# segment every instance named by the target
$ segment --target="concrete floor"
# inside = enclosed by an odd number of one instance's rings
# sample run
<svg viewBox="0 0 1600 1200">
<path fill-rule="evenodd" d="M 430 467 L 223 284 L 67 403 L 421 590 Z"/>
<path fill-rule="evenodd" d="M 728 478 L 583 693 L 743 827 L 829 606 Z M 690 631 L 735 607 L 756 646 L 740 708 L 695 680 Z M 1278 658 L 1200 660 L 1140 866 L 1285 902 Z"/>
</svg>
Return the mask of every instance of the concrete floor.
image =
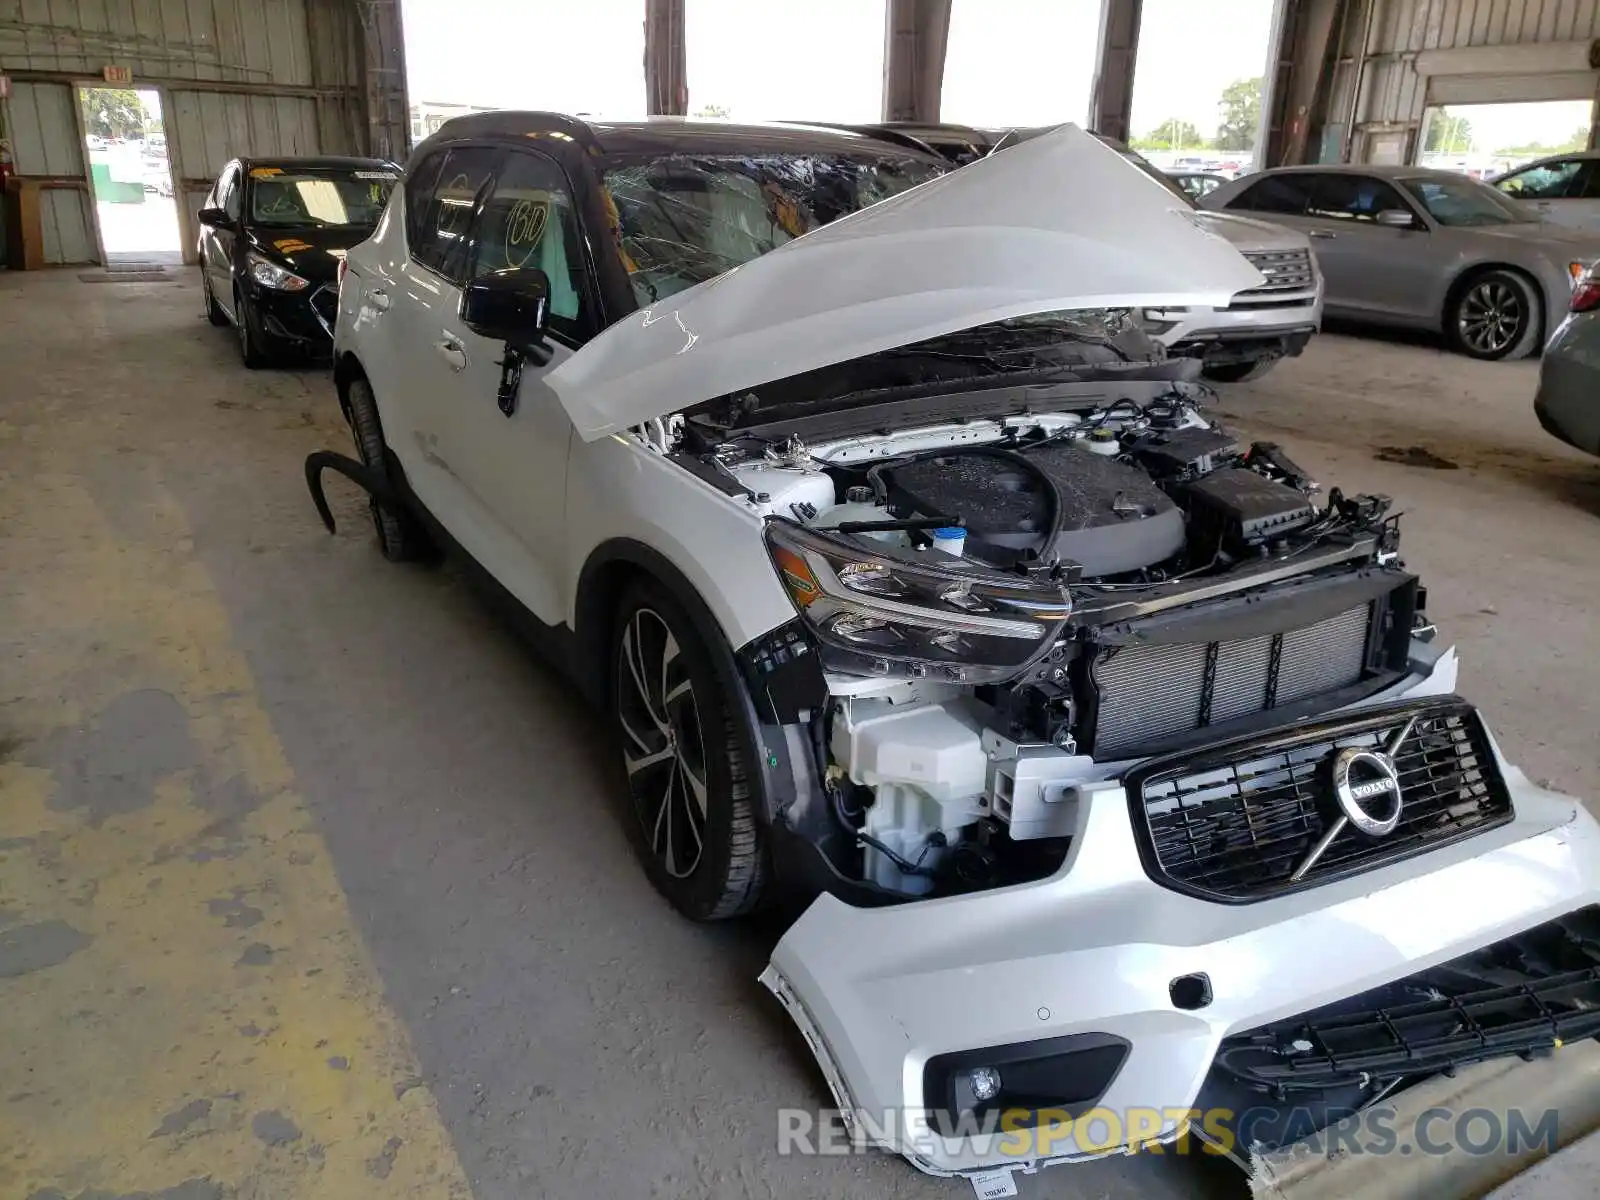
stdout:
<svg viewBox="0 0 1600 1200">
<path fill-rule="evenodd" d="M 778 931 L 758 926 L 691 927 L 658 900 L 628 856 L 605 739 L 560 680 L 499 626 L 453 571 L 390 567 L 377 555 L 356 496 L 339 492 L 340 535 L 324 534 L 304 492 L 300 461 L 309 449 L 349 444 L 320 371 L 244 372 L 230 334 L 200 319 L 198 283 L 85 285 L 66 274 L 0 277 L 7 360 L 0 401 L 0 985 L 0 1197 L 313 1197 L 735 1196 L 928 1198 L 969 1196 L 965 1183 L 927 1179 L 889 1156 L 778 1158 L 776 1110 L 828 1102 L 808 1055 L 754 979 Z M 1591 598 L 1600 579 L 1600 467 L 1545 437 L 1531 418 L 1532 363 L 1475 365 L 1420 345 L 1328 335 L 1263 381 L 1227 391 L 1222 405 L 1242 431 L 1277 438 L 1326 484 L 1391 493 L 1407 513 L 1405 555 L 1430 583 L 1430 610 L 1464 654 L 1463 688 L 1485 707 L 1508 752 L 1537 780 L 1600 797 L 1600 703 L 1591 679 L 1600 651 Z M 1226 1166 L 1147 1157 L 1057 1169 L 1018 1182 L 1024 1197 L 1119 1198 L 1238 1194 Z M 1417 446 L 1457 466 L 1439 470 L 1379 461 L 1381 448 Z"/>
</svg>

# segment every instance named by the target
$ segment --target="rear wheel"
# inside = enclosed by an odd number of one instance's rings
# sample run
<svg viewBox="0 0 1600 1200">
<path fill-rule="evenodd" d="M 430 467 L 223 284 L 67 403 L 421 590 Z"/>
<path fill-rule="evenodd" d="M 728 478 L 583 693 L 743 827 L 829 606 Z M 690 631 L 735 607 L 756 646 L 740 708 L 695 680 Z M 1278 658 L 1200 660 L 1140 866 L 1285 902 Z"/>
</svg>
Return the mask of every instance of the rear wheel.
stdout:
<svg viewBox="0 0 1600 1200">
<path fill-rule="evenodd" d="M 381 551 L 389 561 L 406 561 L 427 557 L 431 549 L 425 530 L 413 515 L 374 497 L 369 497 L 369 507 Z M 349 419 L 359 456 L 364 465 L 382 471 L 386 470 L 386 447 L 371 386 L 365 378 L 356 378 L 348 384 L 346 391 Z"/>
<path fill-rule="evenodd" d="M 685 915 L 699 922 L 745 914 L 759 904 L 767 878 L 765 850 L 752 799 L 751 768 L 744 753 L 738 714 L 725 695 L 708 651 L 680 607 L 658 586 L 642 581 L 630 588 L 620 607 L 612 644 L 612 709 L 635 820 L 629 824 L 636 849 L 654 886 Z"/>
<path fill-rule="evenodd" d="M 1489 270 L 1471 278 L 1458 288 L 1447 308 L 1445 323 L 1446 336 L 1454 350 L 1482 361 L 1524 357 L 1536 351 L 1542 314 L 1540 301 L 1529 281 L 1512 271 Z"/>
<path fill-rule="evenodd" d="M 1270 371 L 1280 360 L 1276 357 L 1267 357 L 1250 361 L 1202 366 L 1202 376 L 1206 379 L 1214 382 L 1231 383 L 1244 382 L 1260 378 Z"/>
</svg>

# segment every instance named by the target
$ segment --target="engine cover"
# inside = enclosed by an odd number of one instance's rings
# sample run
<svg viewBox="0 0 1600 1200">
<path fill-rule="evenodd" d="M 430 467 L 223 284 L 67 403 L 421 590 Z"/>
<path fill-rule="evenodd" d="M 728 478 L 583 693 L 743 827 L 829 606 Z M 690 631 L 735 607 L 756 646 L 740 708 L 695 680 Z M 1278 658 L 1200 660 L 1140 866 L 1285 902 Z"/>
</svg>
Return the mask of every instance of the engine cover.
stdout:
<svg viewBox="0 0 1600 1200">
<path fill-rule="evenodd" d="M 1064 509 L 1062 531 L 1054 549 L 1061 559 L 1079 563 L 1087 577 L 1114 575 L 1154 565 L 1176 554 L 1185 544 L 1184 513 L 1140 469 L 1069 443 L 1021 452 L 1052 479 L 1061 492 Z M 967 526 L 966 555 L 988 562 L 1007 565 L 1035 547 L 1050 518 L 1050 498 L 1041 480 L 1022 466 L 991 456 L 957 451 L 884 470 L 890 506 L 899 514 L 960 516 Z"/>
</svg>

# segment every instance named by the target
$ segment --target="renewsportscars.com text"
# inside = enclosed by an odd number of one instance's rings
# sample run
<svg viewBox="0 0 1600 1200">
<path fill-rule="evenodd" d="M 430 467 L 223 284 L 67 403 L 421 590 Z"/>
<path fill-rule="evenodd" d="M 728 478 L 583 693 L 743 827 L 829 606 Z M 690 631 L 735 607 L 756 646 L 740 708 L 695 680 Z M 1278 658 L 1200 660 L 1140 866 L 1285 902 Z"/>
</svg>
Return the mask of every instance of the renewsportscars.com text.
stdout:
<svg viewBox="0 0 1600 1200">
<path fill-rule="evenodd" d="M 778 1109 L 778 1153 L 784 1155 L 845 1155 L 892 1143 L 903 1152 L 929 1152 L 942 1143 L 978 1138 L 998 1139 L 990 1151 L 1023 1161 L 1066 1154 L 1131 1153 L 1182 1154 L 1246 1154 L 1268 1129 L 1306 1127 L 1283 1109 L 1095 1108 L 1075 1116 L 1062 1109 L 995 1111 L 978 1118 L 968 1113 L 953 1123 L 920 1110 L 842 1113 L 836 1109 Z M 1553 1154 L 1560 1146 L 1558 1110 L 1435 1107 L 1403 1122 L 1394 1107 L 1379 1105 L 1361 1112 L 1358 1119 L 1326 1128 L 1299 1141 L 1306 1153 L 1366 1155 L 1514 1155 L 1537 1149 Z"/>
</svg>

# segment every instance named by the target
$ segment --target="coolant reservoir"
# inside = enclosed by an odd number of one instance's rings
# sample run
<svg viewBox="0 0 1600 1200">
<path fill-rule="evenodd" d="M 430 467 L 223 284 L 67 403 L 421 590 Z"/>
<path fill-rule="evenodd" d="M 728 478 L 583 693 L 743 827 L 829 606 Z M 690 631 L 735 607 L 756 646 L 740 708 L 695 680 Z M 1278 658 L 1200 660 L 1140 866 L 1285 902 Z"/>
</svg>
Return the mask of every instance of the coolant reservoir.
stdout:
<svg viewBox="0 0 1600 1200">
<path fill-rule="evenodd" d="M 731 471 L 750 492 L 768 497 L 760 506 L 764 515 L 775 515 L 804 521 L 809 513 L 825 510 L 833 506 L 835 490 L 832 480 L 820 470 L 788 467 L 761 461 L 736 464 Z"/>
<path fill-rule="evenodd" d="M 847 488 L 844 502 L 822 510 L 809 524 L 827 528 L 850 522 L 880 522 L 893 519 L 885 505 L 874 503 L 872 489 L 862 486 Z M 899 545 L 908 544 L 908 539 L 903 531 L 882 531 L 857 534 L 857 536 Z"/>
</svg>

